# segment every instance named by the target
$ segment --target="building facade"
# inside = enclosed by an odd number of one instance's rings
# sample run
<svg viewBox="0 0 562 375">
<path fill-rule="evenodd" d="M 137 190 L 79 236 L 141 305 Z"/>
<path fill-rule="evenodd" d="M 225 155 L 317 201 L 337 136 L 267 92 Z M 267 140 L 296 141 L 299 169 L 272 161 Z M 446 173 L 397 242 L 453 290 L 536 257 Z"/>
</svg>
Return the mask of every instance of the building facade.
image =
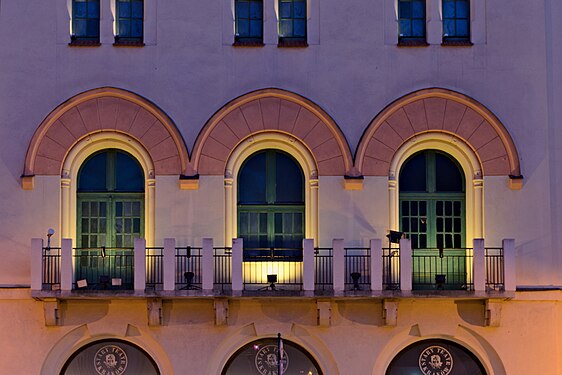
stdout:
<svg viewBox="0 0 562 375">
<path fill-rule="evenodd" d="M 562 374 L 561 319 L 562 256 L 558 252 L 562 193 L 557 187 L 561 171 L 562 76 L 559 72 L 562 30 L 556 21 L 562 10 L 557 1 L 493 0 L 210 0 L 202 2 L 170 0 L 54 0 L 25 4 L 15 0 L 0 0 L 0 112 L 2 191 L 0 286 L 1 372 L 13 374 L 376 374 Z"/>
</svg>

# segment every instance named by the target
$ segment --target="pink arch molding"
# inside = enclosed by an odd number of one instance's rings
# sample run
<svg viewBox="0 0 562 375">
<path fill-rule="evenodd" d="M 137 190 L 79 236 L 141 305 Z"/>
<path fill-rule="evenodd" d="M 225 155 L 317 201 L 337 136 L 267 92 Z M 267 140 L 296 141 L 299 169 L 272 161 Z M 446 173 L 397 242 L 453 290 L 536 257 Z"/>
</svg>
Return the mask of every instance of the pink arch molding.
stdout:
<svg viewBox="0 0 562 375">
<path fill-rule="evenodd" d="M 130 92 L 114 88 L 99 88 L 79 94 L 60 105 L 47 116 L 35 132 L 27 150 L 24 169 L 24 179 L 37 175 L 60 175 L 64 159 L 71 148 L 81 139 L 91 134 L 106 131 L 123 133 L 139 141 L 146 149 L 153 161 L 156 175 L 180 175 L 186 170 L 188 163 L 188 153 L 180 133 L 169 117 L 148 100 Z"/>
<path fill-rule="evenodd" d="M 495 115 L 480 103 L 462 94 L 439 88 L 433 88 L 414 92 L 399 99 L 383 110 L 370 124 L 366 130 L 357 151 L 356 160 L 356 167 L 363 175 L 383 176 L 389 174 L 389 167 L 395 153 L 403 143 L 415 136 L 423 133 L 438 132 L 451 134 L 465 141 L 468 146 L 472 148 L 478 157 L 482 167 L 483 174 L 490 176 L 506 175 L 517 178 L 521 177 L 519 157 L 514 143 L 507 130 Z"/>
<path fill-rule="evenodd" d="M 296 94 L 277 89 L 264 89 L 244 95 L 228 103 L 210 119 L 200 133 L 194 147 L 192 161 L 194 172 L 203 175 L 224 175 L 226 163 L 232 150 L 242 141 L 253 134 L 269 131 L 284 133 L 290 135 L 299 140 L 308 147 L 316 161 L 319 175 L 338 175 L 342 176 L 351 171 L 352 167 L 352 159 L 348 144 L 339 128 L 326 112 L 310 101 Z"/>
</svg>

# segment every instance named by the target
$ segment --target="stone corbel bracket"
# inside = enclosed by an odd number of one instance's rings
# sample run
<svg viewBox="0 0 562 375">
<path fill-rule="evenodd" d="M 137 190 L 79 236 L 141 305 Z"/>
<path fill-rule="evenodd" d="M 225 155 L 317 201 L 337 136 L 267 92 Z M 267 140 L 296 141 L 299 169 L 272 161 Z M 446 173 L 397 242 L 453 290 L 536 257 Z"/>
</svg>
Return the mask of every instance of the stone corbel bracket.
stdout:
<svg viewBox="0 0 562 375">
<path fill-rule="evenodd" d="M 382 312 L 383 324 L 386 326 L 396 326 L 398 317 L 398 300 L 383 299 Z"/>
<path fill-rule="evenodd" d="M 331 302 L 327 301 L 317 301 L 317 303 L 318 319 L 317 317 L 318 326 L 323 327 L 329 327 L 331 324 Z"/>
<path fill-rule="evenodd" d="M 147 299 L 148 324 L 150 326 L 162 326 L 162 313 L 163 311 L 162 300 L 158 298 Z"/>
<path fill-rule="evenodd" d="M 60 303 L 58 299 L 55 298 L 43 299 L 43 304 L 45 323 L 46 326 L 58 326 L 62 325 L 62 315 Z"/>
<path fill-rule="evenodd" d="M 502 300 L 498 299 L 487 299 L 485 302 L 485 326 L 492 327 L 500 327 L 501 316 L 502 304 Z"/>
<path fill-rule="evenodd" d="M 228 325 L 228 313 L 229 303 L 227 299 L 215 299 L 214 301 L 215 319 L 215 325 L 218 326 L 224 326 Z"/>
</svg>

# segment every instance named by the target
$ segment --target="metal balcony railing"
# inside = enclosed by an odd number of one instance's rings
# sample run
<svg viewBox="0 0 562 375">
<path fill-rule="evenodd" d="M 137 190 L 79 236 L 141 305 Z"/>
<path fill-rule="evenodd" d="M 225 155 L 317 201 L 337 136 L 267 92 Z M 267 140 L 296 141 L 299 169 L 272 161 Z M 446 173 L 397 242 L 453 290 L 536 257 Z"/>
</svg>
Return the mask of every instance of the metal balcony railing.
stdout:
<svg viewBox="0 0 562 375">
<path fill-rule="evenodd" d="M 36 254 L 41 254 L 41 273 L 40 286 L 43 291 L 57 291 L 61 289 L 61 282 L 69 284 L 65 288 L 79 290 L 130 290 L 134 288 L 134 248 L 73 248 L 63 243 L 63 247 L 38 247 Z M 503 247 L 441 249 L 437 248 L 412 249 L 411 285 L 414 290 L 457 290 L 474 291 L 475 287 L 490 291 L 506 291 L 506 261 Z M 334 282 L 347 291 L 354 290 L 369 291 L 374 281 L 385 290 L 401 290 L 400 259 L 400 249 L 396 247 L 382 248 L 382 260 L 372 259 L 371 247 L 338 247 L 336 254 L 333 247 L 314 248 L 314 290 L 319 293 L 331 293 L 334 289 Z M 218 293 L 233 291 L 233 259 L 231 247 L 212 247 L 212 265 L 211 266 L 210 249 L 199 247 L 175 247 L 173 258 L 165 258 L 164 247 L 137 247 L 138 254 L 144 254 L 146 263 L 146 275 L 138 274 L 139 280 L 146 276 L 146 291 L 162 291 L 164 287 L 164 269 L 173 272 L 174 285 L 169 274 L 170 288 L 177 290 L 195 290 L 203 288 L 203 276 L 212 273 L 213 289 Z M 252 249 L 253 253 L 241 257 L 242 283 L 243 290 L 254 291 L 261 289 L 299 291 L 303 289 L 303 281 L 308 275 L 303 275 L 302 249 L 269 249 Z M 334 262 L 344 274 L 334 278 Z M 74 268 L 61 269 L 63 264 L 69 264 L 74 260 Z M 410 254 L 408 246 L 402 255 Z M 237 279 L 240 283 L 240 274 L 237 270 Z M 476 253 L 478 258 L 475 266 L 474 259 Z M 205 263 L 209 269 L 201 269 Z M 383 280 L 372 279 L 375 275 Z M 378 269 L 371 269 L 375 264 Z M 67 276 L 61 277 L 65 271 Z"/>
<path fill-rule="evenodd" d="M 333 248 L 315 248 L 314 261 L 315 259 L 315 273 L 314 277 L 315 285 L 315 289 L 320 291 L 333 290 Z"/>
<path fill-rule="evenodd" d="M 176 255 L 175 280 L 176 290 L 190 290 L 201 289 L 202 280 L 201 277 L 201 248 L 199 247 L 185 246 L 187 247 L 176 247 Z"/>
<path fill-rule="evenodd" d="M 486 286 L 487 290 L 492 290 L 501 291 L 505 290 L 504 257 L 504 249 L 501 247 L 486 247 L 485 252 Z"/>
<path fill-rule="evenodd" d="M 146 290 L 163 290 L 163 247 L 146 247 Z"/>
<path fill-rule="evenodd" d="M 345 248 L 345 290 L 370 290 L 371 278 L 370 260 L 371 260 L 370 248 L 355 248 Z"/>
<path fill-rule="evenodd" d="M 441 249 L 437 248 L 427 248 L 423 249 L 412 249 L 412 285 L 414 290 L 473 290 L 472 276 L 469 273 L 472 267 L 473 248 L 467 248 Z"/>
<path fill-rule="evenodd" d="M 213 250 L 214 278 L 213 276 L 214 289 L 221 291 L 230 290 L 232 289 L 232 273 L 231 275 L 232 267 L 232 247 L 214 247 Z"/>
<path fill-rule="evenodd" d="M 75 265 L 75 280 L 74 289 L 113 290 L 124 290 L 133 289 L 134 285 L 133 281 L 134 273 L 134 261 L 133 248 L 114 248 L 100 247 L 98 248 L 76 248 L 74 253 Z"/>
<path fill-rule="evenodd" d="M 60 268 L 61 266 L 61 247 L 44 247 L 42 250 L 42 290 L 60 290 L 61 276 Z"/>
<path fill-rule="evenodd" d="M 244 248 L 243 253 L 243 261 L 246 262 L 273 261 L 281 262 L 285 261 L 298 262 L 302 262 L 303 258 L 303 248 L 284 248 L 270 247 L 268 248 Z"/>
<path fill-rule="evenodd" d="M 382 248 L 383 256 L 383 289 L 388 290 L 400 290 L 400 267 L 399 248 Z"/>
</svg>

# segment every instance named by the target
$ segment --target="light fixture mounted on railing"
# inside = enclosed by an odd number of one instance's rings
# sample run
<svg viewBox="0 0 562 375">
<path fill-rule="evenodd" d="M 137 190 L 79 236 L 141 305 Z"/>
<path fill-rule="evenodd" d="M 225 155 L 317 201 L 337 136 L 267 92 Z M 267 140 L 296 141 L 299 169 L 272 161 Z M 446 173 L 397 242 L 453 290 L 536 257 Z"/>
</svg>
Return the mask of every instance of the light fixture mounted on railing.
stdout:
<svg viewBox="0 0 562 375">
<path fill-rule="evenodd" d="M 276 286 L 275 284 L 277 281 L 277 274 L 268 274 L 267 277 L 267 283 L 269 283 L 269 285 L 262 288 L 259 290 L 266 290 L 270 289 L 272 290 L 276 290 Z"/>
<path fill-rule="evenodd" d="M 195 273 L 191 271 L 188 271 L 184 272 L 184 277 L 187 285 L 179 290 L 196 290 L 201 289 L 199 286 L 195 285 L 193 285 L 193 281 L 195 276 Z"/>
<path fill-rule="evenodd" d="M 403 232 L 390 230 L 388 234 L 386 236 L 389 240 L 390 243 L 400 243 L 400 239 L 404 238 L 405 233 Z"/>
<path fill-rule="evenodd" d="M 55 234 L 55 230 L 53 228 L 49 228 L 47 232 L 47 245 L 46 250 L 49 251 L 50 251 L 51 243 L 51 237 Z"/>
</svg>

